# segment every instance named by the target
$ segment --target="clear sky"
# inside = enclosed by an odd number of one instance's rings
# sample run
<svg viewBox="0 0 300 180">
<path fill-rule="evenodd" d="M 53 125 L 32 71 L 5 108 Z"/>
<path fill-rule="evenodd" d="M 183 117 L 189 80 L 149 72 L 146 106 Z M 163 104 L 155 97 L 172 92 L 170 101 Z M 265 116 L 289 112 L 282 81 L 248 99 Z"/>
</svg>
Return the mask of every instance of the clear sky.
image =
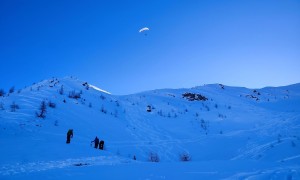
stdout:
<svg viewBox="0 0 300 180">
<path fill-rule="evenodd" d="M 12 85 L 19 89 L 41 80 L 53 77 L 63 77 L 72 75 L 117 95 L 129 94 L 151 89 L 191 87 L 204 84 L 217 83 L 233 86 L 240 86 L 252 88 L 258 88 L 266 86 L 281 86 L 300 82 L 300 0 L 163 0 L 118 0 L 79 1 L 75 0 L 0 0 L 0 87 L 7 91 Z M 146 37 L 137 31 L 144 26 L 151 28 Z"/>
</svg>

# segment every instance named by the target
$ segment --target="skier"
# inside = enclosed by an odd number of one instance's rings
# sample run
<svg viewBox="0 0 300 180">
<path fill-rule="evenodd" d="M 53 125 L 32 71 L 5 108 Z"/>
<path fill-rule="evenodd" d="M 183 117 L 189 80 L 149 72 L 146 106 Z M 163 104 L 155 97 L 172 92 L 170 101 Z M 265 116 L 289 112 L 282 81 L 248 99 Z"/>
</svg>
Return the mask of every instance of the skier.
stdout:
<svg viewBox="0 0 300 180">
<path fill-rule="evenodd" d="M 99 145 L 99 149 L 103 150 L 104 146 L 104 142 L 105 141 L 101 140 Z"/>
<path fill-rule="evenodd" d="M 69 129 L 67 133 L 67 139 L 66 143 L 69 144 L 70 142 L 70 138 L 73 138 L 73 129 Z"/>
<path fill-rule="evenodd" d="M 93 142 L 92 140 L 91 143 L 95 142 L 93 143 L 95 144 L 94 147 L 95 148 L 97 149 L 99 144 L 99 140 L 97 136 L 96 136 Z"/>
</svg>

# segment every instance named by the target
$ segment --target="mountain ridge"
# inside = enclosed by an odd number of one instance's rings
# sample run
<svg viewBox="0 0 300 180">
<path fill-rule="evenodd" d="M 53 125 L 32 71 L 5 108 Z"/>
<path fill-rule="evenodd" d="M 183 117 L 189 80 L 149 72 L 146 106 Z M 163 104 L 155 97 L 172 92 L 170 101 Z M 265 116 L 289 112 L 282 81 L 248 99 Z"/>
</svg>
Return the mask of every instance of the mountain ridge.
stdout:
<svg viewBox="0 0 300 180">
<path fill-rule="evenodd" d="M 254 89 L 226 86 L 219 84 L 200 86 L 193 88 L 169 89 L 152 90 L 128 95 L 112 95 L 94 88 L 84 81 L 69 77 L 60 79 L 54 78 L 42 81 L 24 89 L 10 94 L 0 98 L 0 131 L 1 147 L 5 147 L 0 151 L 3 155 L 0 160 L 0 175 L 9 172 L 1 168 L 15 163 L 21 164 L 40 161 L 53 161 L 62 162 L 66 159 L 79 159 L 83 157 L 102 157 L 94 160 L 85 160 L 80 163 L 98 165 L 100 159 L 125 161 L 131 164 L 153 161 L 153 157 L 161 163 L 174 163 L 181 162 L 184 157 L 195 163 L 215 161 L 232 161 L 237 164 L 247 161 L 254 161 L 258 163 L 276 164 L 283 166 L 282 161 L 289 165 L 284 166 L 289 169 L 290 165 L 297 165 L 299 161 L 300 131 L 299 123 L 300 119 L 300 84 L 281 87 Z M 96 135 L 105 141 L 105 150 L 100 152 L 89 146 Z M 68 129 L 74 129 L 74 137 L 69 145 L 65 144 L 66 133 Z M 47 105 L 44 119 L 38 116 L 42 102 Z M 18 148 L 12 148 L 16 139 L 18 143 Z M 295 171 L 299 172 L 298 165 Z"/>
</svg>

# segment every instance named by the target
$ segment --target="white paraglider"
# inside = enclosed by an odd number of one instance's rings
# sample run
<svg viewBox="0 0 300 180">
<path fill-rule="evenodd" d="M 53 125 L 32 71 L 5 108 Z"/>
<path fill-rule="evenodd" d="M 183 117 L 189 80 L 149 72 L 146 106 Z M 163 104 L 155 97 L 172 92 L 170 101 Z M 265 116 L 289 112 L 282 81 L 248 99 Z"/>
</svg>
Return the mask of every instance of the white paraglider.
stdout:
<svg viewBox="0 0 300 180">
<path fill-rule="evenodd" d="M 143 27 L 145 28 L 141 28 L 139 31 L 139 33 L 144 33 L 142 34 L 147 35 L 147 31 L 151 30 L 147 27 Z"/>
</svg>

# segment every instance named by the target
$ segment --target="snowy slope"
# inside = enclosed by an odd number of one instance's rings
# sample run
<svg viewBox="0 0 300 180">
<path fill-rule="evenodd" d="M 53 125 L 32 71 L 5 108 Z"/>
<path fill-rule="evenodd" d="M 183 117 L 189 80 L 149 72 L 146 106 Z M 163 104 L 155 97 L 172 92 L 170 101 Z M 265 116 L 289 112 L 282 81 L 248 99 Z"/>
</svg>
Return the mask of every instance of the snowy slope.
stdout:
<svg viewBox="0 0 300 180">
<path fill-rule="evenodd" d="M 97 177 L 100 172 L 104 179 L 256 179 L 300 179 L 300 84 L 281 87 L 268 87 L 261 89 L 251 89 L 225 86 L 220 84 L 205 85 L 188 89 L 166 89 L 149 91 L 125 96 L 115 96 L 88 83 L 71 77 L 59 79 L 55 78 L 37 83 L 33 85 L 0 98 L 0 179 L 39 179 L 47 177 L 49 179 L 81 179 Z M 91 142 L 96 136 L 105 141 L 105 151 L 92 148 Z M 47 104 L 45 118 L 37 118 L 42 100 Z M 68 129 L 74 129 L 74 136 L 69 144 L 65 143 Z M 55 108 L 48 107 L 49 102 L 55 104 Z M 150 156 L 159 163 L 150 162 Z M 12 104 L 16 105 L 20 108 L 13 108 Z"/>
</svg>

